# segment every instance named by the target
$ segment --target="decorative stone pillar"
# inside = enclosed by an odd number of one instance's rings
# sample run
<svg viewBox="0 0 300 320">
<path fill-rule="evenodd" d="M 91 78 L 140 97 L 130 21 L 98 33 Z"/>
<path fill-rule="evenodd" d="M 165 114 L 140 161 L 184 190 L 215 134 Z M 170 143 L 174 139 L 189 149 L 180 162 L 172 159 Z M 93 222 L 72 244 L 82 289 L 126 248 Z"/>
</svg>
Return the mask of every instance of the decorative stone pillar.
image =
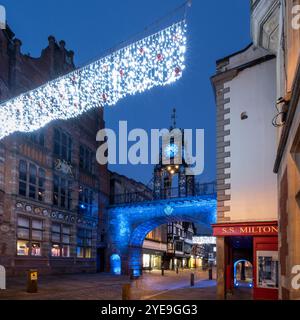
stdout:
<svg viewBox="0 0 300 320">
<path fill-rule="evenodd" d="M 226 283 L 225 278 L 225 241 L 224 237 L 217 237 L 217 299 L 222 300 L 226 299 L 225 291 L 225 287 Z"/>
</svg>

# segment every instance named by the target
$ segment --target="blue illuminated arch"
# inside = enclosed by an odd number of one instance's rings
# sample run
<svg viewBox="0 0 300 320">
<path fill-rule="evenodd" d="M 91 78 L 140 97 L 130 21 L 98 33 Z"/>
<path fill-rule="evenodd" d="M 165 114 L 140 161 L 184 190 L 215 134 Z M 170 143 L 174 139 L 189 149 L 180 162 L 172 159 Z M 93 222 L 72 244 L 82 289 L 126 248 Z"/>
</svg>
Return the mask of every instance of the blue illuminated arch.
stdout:
<svg viewBox="0 0 300 320">
<path fill-rule="evenodd" d="M 197 223 L 211 229 L 211 224 L 216 222 L 216 206 L 217 208 L 216 196 L 198 196 L 164 200 L 159 200 L 140 203 L 113 206 L 109 208 L 109 219 L 110 223 L 109 232 L 110 242 L 112 250 L 119 252 L 122 260 L 122 273 L 126 274 L 130 273 L 136 276 L 141 275 L 142 267 L 142 245 L 147 234 L 158 226 L 171 222 L 184 221 Z"/>
<path fill-rule="evenodd" d="M 252 282 L 248 284 L 251 289 L 253 287 L 253 266 L 252 262 L 246 259 L 240 259 L 238 260 L 234 263 L 234 286 L 237 287 L 239 286 L 237 279 L 237 265 L 242 262 L 247 262 L 251 264 L 252 268 Z"/>
</svg>

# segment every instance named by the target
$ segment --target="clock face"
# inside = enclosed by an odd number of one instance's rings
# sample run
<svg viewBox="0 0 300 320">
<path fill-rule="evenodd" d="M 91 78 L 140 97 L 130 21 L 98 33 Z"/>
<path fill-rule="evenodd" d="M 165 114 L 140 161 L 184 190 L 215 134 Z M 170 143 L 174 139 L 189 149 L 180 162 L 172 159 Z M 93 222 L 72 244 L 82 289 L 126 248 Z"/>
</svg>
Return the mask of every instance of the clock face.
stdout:
<svg viewBox="0 0 300 320">
<path fill-rule="evenodd" d="M 178 146 L 175 144 L 170 144 L 166 146 L 164 150 L 164 154 L 166 158 L 174 158 L 178 153 Z"/>
</svg>

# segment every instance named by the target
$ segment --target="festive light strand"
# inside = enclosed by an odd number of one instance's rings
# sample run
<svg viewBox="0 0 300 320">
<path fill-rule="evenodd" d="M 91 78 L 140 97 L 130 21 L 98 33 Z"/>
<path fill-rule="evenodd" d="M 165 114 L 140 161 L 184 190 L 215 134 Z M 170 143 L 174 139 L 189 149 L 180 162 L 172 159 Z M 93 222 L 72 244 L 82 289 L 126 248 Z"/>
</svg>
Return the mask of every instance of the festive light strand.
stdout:
<svg viewBox="0 0 300 320">
<path fill-rule="evenodd" d="M 29 132 L 39 129 L 53 120 L 58 119 L 64 120 L 76 117 L 92 108 L 99 106 L 114 105 L 121 99 L 129 95 L 133 95 L 150 89 L 156 86 L 162 86 L 173 83 L 180 78 L 185 67 L 186 37 L 186 23 L 182 21 L 159 32 L 134 43 L 82 68 L 61 77 L 33 90 L 16 97 L 0 105 L 0 140 L 16 131 Z"/>
</svg>

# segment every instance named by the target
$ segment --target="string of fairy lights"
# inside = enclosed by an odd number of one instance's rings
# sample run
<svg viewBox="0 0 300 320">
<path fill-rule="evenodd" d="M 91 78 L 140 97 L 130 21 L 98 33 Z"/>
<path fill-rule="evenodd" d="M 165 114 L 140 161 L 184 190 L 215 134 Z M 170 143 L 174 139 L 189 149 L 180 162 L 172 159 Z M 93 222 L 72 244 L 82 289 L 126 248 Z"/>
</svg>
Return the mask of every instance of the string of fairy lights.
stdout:
<svg viewBox="0 0 300 320">
<path fill-rule="evenodd" d="M 40 128 L 56 119 L 65 120 L 76 117 L 94 107 L 114 106 L 119 100 L 127 96 L 143 92 L 157 86 L 162 86 L 170 84 L 180 79 L 185 68 L 185 55 L 187 42 L 185 21 L 181 21 L 128 46 L 112 53 L 84 67 L 52 81 L 36 89 L 20 95 L 0 105 L 0 140 L 14 132 L 31 132 Z"/>
</svg>

